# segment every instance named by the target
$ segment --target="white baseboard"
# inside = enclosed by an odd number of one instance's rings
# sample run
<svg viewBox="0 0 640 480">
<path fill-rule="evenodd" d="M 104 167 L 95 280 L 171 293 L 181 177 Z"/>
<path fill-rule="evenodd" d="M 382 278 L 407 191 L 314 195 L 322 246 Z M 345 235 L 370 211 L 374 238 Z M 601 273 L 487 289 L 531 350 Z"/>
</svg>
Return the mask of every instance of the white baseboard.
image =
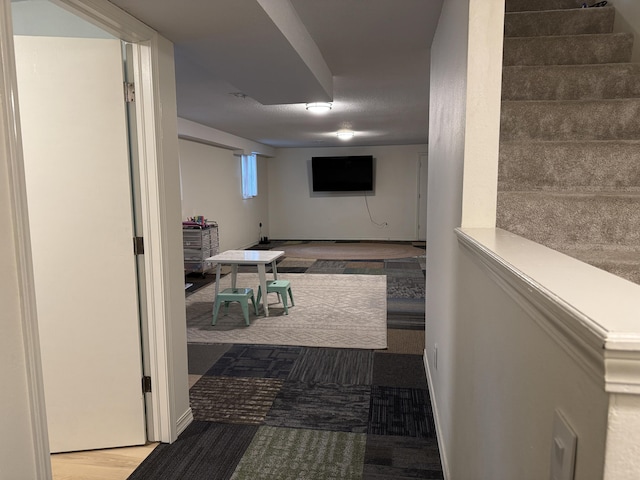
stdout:
<svg viewBox="0 0 640 480">
<path fill-rule="evenodd" d="M 177 422 L 176 427 L 176 431 L 178 436 L 192 423 L 194 419 L 192 409 L 189 407 L 180 417 Z"/>
<path fill-rule="evenodd" d="M 428 361 L 426 347 L 423 352 L 423 359 L 428 385 L 432 409 L 435 423 L 437 440 L 443 472 L 443 476 L 445 480 L 449 480 L 451 478 L 449 472 L 447 457 L 447 453 L 443 443 L 443 437 L 440 425 L 438 410 L 436 402 L 436 397 L 434 393 L 433 383 Z"/>
</svg>

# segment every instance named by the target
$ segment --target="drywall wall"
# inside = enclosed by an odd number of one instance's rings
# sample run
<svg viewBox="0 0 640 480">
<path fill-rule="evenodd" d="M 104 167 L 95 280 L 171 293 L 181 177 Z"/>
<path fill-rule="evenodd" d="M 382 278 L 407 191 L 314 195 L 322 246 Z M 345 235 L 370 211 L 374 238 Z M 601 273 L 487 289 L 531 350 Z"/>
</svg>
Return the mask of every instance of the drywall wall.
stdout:
<svg viewBox="0 0 640 480">
<path fill-rule="evenodd" d="M 635 62 L 640 62 L 640 2 L 637 0 L 617 0 L 611 2 L 616 10 L 616 16 L 614 26 L 614 31 L 621 32 L 633 33 L 635 38 L 632 61 Z"/>
<path fill-rule="evenodd" d="M 461 224 L 466 102 L 467 48 L 469 0 L 449 0 L 444 3 L 431 51 L 428 193 L 427 210 L 427 239 L 425 357 L 429 364 L 435 363 L 437 350 L 438 369 L 430 367 L 430 382 L 443 468 L 448 471 L 452 456 L 453 436 L 455 385 L 453 378 L 456 352 L 453 293 L 456 282 L 455 271 L 455 257 L 457 253 L 457 243 L 454 231 Z"/>
<path fill-rule="evenodd" d="M 481 267 L 476 257 L 459 247 L 457 269 L 458 287 L 453 295 L 456 308 L 453 323 L 455 339 L 451 346 L 456 352 L 448 366 L 446 356 L 438 362 L 437 370 L 445 369 L 451 373 L 453 395 L 449 399 L 453 413 L 448 425 L 450 478 L 533 479 L 549 478 L 554 411 L 560 410 L 578 438 L 575 479 L 602 480 L 609 399 L 601 381 L 567 345 L 566 341 L 541 321 L 542 315 L 520 298 L 517 302 L 489 275 L 487 267 Z"/>
<path fill-rule="evenodd" d="M 241 191 L 241 166 L 240 157 L 230 150 L 180 138 L 179 143 L 182 186 L 182 219 L 201 214 L 208 219 L 218 223 L 219 229 L 220 251 L 249 247 L 259 241 L 260 233 L 259 223 L 263 223 L 262 236 L 269 236 L 268 223 L 268 201 L 270 189 L 267 183 L 267 159 L 258 155 L 258 196 L 250 199 L 243 199 Z"/>
<path fill-rule="evenodd" d="M 427 206 L 427 297 L 425 358 L 428 364 L 434 364 L 437 349 L 439 369 L 430 368 L 431 379 L 444 469 L 459 467 L 460 457 L 454 447 L 456 432 L 452 427 L 458 414 L 454 407 L 457 372 L 452 369 L 457 363 L 457 307 L 455 295 L 459 284 L 455 268 L 458 252 L 454 228 L 465 224 L 477 226 L 495 226 L 495 200 L 498 154 L 501 63 L 504 0 L 450 0 L 444 3 L 431 51 L 428 197 Z"/>
<path fill-rule="evenodd" d="M 318 148 L 277 149 L 276 157 L 268 160 L 269 204 L 269 229 L 272 239 L 354 239 L 417 240 L 418 174 L 419 155 L 427 151 L 427 145 L 409 145 L 402 146 Z M 339 155 L 373 155 L 375 163 L 375 193 L 365 195 L 361 193 L 312 193 L 310 164 L 312 156 L 335 156 Z"/>
</svg>

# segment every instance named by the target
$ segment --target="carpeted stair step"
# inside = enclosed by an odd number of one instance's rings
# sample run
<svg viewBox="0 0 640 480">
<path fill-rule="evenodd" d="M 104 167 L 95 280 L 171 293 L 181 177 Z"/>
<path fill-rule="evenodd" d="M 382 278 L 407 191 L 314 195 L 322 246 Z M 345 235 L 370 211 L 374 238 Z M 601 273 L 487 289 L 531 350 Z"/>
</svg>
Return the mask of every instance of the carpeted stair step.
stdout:
<svg viewBox="0 0 640 480">
<path fill-rule="evenodd" d="M 584 1 L 576 0 L 506 0 L 505 5 L 506 12 L 523 11 L 549 10 L 566 9 L 572 9 L 579 8 Z M 588 4 L 590 5 L 596 2 L 595 1 Z"/>
<path fill-rule="evenodd" d="M 640 138 L 640 98 L 633 99 L 617 99 L 594 101 L 502 101 L 501 120 L 501 141 L 515 141 L 544 140 L 552 141 L 603 140 L 634 140 Z"/>
<path fill-rule="evenodd" d="M 584 100 L 640 97 L 640 64 L 620 63 L 618 64 L 579 65 L 536 66 L 511 66 L 503 68 L 502 100 Z"/>
<path fill-rule="evenodd" d="M 612 33 L 615 19 L 615 9 L 610 6 L 600 8 L 572 9 L 544 11 L 511 12 L 506 14 L 504 27 L 505 37 L 524 37 L 566 35 L 599 34 Z"/>
<path fill-rule="evenodd" d="M 631 58 L 634 36 L 627 33 L 617 33 L 613 34 L 598 34 L 558 36 L 523 37 L 504 38 L 503 64 L 507 66 L 518 65 L 561 65 L 611 63 L 620 63 L 629 62 Z"/>
<path fill-rule="evenodd" d="M 640 190 L 640 140 L 628 141 L 553 142 L 501 142 L 500 147 L 499 174 L 499 191 L 578 189 L 585 191 Z"/>
<path fill-rule="evenodd" d="M 599 246 L 591 246 L 591 248 L 571 249 L 566 249 L 560 250 L 565 254 L 630 281 L 636 283 L 640 284 L 640 248 L 618 250 L 604 249 Z"/>
<path fill-rule="evenodd" d="M 497 227 L 503 229 L 558 250 L 574 246 L 595 244 L 634 247 L 640 247 L 640 193 L 563 193 L 534 191 L 526 192 L 498 192 Z"/>
</svg>

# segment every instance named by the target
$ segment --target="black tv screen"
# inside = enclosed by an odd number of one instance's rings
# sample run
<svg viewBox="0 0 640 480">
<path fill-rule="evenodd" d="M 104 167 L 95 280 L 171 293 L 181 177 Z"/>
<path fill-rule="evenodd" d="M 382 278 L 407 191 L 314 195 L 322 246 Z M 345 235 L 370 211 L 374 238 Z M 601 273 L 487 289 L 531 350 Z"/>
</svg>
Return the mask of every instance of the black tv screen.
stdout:
<svg viewBox="0 0 640 480">
<path fill-rule="evenodd" d="M 312 188 L 314 192 L 351 191 L 373 191 L 373 156 L 345 156 L 323 157 L 312 157 Z"/>
</svg>

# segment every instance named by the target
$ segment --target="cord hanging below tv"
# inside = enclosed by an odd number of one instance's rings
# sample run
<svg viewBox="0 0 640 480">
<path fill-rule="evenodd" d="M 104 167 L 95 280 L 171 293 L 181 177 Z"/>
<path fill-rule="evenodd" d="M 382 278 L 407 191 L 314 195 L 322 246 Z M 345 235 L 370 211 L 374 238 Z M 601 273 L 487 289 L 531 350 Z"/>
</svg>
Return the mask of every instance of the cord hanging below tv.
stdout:
<svg viewBox="0 0 640 480">
<path fill-rule="evenodd" d="M 313 192 L 343 192 L 366 191 L 373 191 L 374 184 L 373 163 L 373 156 L 369 155 L 363 156 L 343 156 L 321 157 L 312 157 L 312 186 Z"/>
</svg>

